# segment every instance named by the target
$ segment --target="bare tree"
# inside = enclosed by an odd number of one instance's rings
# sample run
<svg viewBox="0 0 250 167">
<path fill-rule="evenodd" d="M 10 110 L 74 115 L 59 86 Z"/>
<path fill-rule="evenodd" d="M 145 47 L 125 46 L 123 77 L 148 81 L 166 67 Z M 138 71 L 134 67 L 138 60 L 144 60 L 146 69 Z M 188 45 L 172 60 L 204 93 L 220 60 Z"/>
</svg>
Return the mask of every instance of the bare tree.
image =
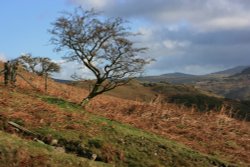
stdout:
<svg viewBox="0 0 250 167">
<path fill-rule="evenodd" d="M 28 53 L 26 54 L 21 55 L 18 59 L 21 64 L 25 70 L 30 72 L 34 73 L 38 72 L 36 70 L 36 68 L 39 64 L 39 60 L 38 57 L 32 57 L 32 55 Z"/>
<path fill-rule="evenodd" d="M 38 74 L 36 75 L 43 76 L 47 74 L 49 74 L 49 75 L 54 72 L 59 72 L 60 70 L 60 66 L 56 63 L 52 62 L 50 58 L 44 57 L 39 57 L 38 60 L 39 58 L 40 71 L 39 69 L 36 73 Z"/>
<path fill-rule="evenodd" d="M 129 29 L 125 27 L 125 21 L 120 18 L 110 18 L 103 21 L 103 19 L 98 19 L 99 14 L 92 10 L 90 11 L 85 11 L 81 8 L 77 8 L 73 13 L 68 13 L 64 12 L 56 21 L 52 23 L 53 27 L 49 32 L 52 34 L 51 42 L 56 46 L 54 50 L 58 51 L 67 50 L 66 54 L 64 58 L 73 61 L 77 61 L 90 70 L 94 75 L 96 79 L 89 94 L 80 102 L 83 107 L 89 100 L 98 95 L 113 89 L 118 86 L 124 85 L 132 78 L 142 71 L 145 65 L 151 61 L 140 57 L 140 53 L 142 53 L 148 48 L 135 47 L 133 42 L 128 38 L 135 35 L 127 30 Z"/>
<path fill-rule="evenodd" d="M 49 58 L 45 57 L 46 58 L 39 58 L 41 67 L 41 70 L 37 74 L 41 76 L 44 76 L 45 80 L 45 92 L 47 92 L 48 84 L 48 76 L 52 74 L 50 73 L 59 72 L 60 70 L 60 66 L 56 63 L 52 62 Z"/>
<path fill-rule="evenodd" d="M 47 92 L 48 84 L 48 76 L 52 74 L 50 73 L 59 72 L 60 70 L 60 66 L 56 63 L 52 62 L 50 58 L 46 57 L 32 57 L 32 55 L 31 54 L 27 54 L 19 57 L 19 62 L 20 62 L 26 71 L 32 72 L 38 75 L 39 76 L 43 76 L 45 80 L 45 92 Z"/>
</svg>

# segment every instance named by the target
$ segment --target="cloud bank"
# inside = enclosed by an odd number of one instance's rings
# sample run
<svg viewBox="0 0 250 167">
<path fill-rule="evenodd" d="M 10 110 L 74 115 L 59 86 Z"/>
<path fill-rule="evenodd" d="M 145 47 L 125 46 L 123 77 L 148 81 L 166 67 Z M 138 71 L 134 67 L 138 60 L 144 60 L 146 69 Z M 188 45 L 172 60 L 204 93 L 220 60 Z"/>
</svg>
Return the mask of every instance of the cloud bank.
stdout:
<svg viewBox="0 0 250 167">
<path fill-rule="evenodd" d="M 146 68 L 149 73 L 161 73 L 178 71 L 183 72 L 197 74 L 202 74 L 239 65 L 250 65 L 250 1 L 242 0 L 179 0 L 157 0 L 153 1 L 129 0 L 69 0 L 67 1 L 76 6 L 80 5 L 84 8 L 88 9 L 93 8 L 103 12 L 108 17 L 122 17 L 131 21 L 131 26 L 133 30 L 141 32 L 143 35 L 138 39 L 142 44 L 150 49 L 147 54 L 158 60 Z"/>
<path fill-rule="evenodd" d="M 86 80 L 90 79 L 94 79 L 94 77 L 90 70 L 89 70 L 81 64 L 80 64 L 76 62 L 67 62 L 63 60 L 55 60 L 53 61 L 61 66 L 61 71 L 58 73 L 53 73 L 52 77 L 57 79 L 74 80 L 76 79 L 71 77 L 73 76 L 71 75 L 77 74 L 77 77 L 80 79 Z"/>
</svg>

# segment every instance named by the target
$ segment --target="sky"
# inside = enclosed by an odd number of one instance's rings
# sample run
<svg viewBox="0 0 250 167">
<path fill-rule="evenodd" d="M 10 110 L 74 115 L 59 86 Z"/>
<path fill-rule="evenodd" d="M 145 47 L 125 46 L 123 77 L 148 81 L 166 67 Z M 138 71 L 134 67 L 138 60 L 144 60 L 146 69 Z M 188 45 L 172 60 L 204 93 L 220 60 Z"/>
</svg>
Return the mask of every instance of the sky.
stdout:
<svg viewBox="0 0 250 167">
<path fill-rule="evenodd" d="M 145 0 L 42 0 L 38 1 L 32 0 L 2 0 L 0 3 L 0 59 L 5 60 L 13 59 L 19 56 L 23 53 L 30 53 L 34 56 L 40 56 L 49 57 L 57 62 L 62 62 L 61 58 L 64 53 L 57 53 L 53 51 L 54 46 L 49 43 L 50 35 L 47 30 L 52 28 L 51 23 L 59 17 L 61 11 L 71 11 L 76 7 L 81 6 L 87 10 L 93 8 L 98 11 L 102 11 L 103 17 L 121 17 L 128 21 L 132 31 L 144 34 L 135 40 L 149 49 L 145 56 L 149 56 L 157 60 L 145 68 L 145 75 L 156 75 L 173 72 L 180 72 L 192 74 L 205 74 L 229 68 L 240 65 L 250 65 L 250 1 L 246 0 Z M 76 69 L 77 65 L 71 64 L 62 64 L 63 70 L 54 77 L 68 79 L 77 70 L 82 70 L 84 75 L 90 75 L 90 73 L 83 69 Z"/>
</svg>

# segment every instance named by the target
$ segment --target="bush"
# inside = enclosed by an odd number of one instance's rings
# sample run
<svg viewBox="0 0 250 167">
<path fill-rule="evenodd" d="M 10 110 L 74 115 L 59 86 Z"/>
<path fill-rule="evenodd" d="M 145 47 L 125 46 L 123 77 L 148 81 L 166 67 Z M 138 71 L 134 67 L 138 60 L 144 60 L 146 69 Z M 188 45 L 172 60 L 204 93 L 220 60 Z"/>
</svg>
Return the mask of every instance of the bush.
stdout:
<svg viewBox="0 0 250 167">
<path fill-rule="evenodd" d="M 169 102 L 171 103 L 182 104 L 188 107 L 192 107 L 192 106 L 196 107 L 199 111 L 205 111 L 214 110 L 219 111 L 221 108 L 223 104 L 223 100 L 218 98 L 204 95 L 198 94 L 200 95 L 174 95 L 169 98 L 168 101 Z"/>
<path fill-rule="evenodd" d="M 231 110 L 229 114 L 233 117 L 237 119 L 242 120 L 250 121 L 250 101 L 237 101 L 229 99 L 226 99 L 225 103 L 230 107 L 228 110 L 232 109 Z"/>
<path fill-rule="evenodd" d="M 88 144 L 90 147 L 101 148 L 103 143 L 102 142 L 101 140 L 97 139 L 92 139 L 88 141 Z"/>
</svg>

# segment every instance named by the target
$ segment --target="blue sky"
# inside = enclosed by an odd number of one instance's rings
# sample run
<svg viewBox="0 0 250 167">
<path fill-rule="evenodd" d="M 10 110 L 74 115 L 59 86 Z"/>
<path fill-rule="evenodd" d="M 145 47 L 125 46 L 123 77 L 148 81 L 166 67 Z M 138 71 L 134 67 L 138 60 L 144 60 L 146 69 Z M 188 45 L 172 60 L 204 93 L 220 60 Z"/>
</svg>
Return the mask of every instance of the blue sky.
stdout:
<svg viewBox="0 0 250 167">
<path fill-rule="evenodd" d="M 53 46 L 49 44 L 50 35 L 47 31 L 51 26 L 51 22 L 54 21 L 59 14 L 59 11 L 66 10 L 74 7 L 68 4 L 64 1 L 60 0 L 44 0 L 40 1 L 28 0 L 8 0 L 6 1 L 0 1 L 0 19 L 1 23 L 0 34 L 1 39 L 0 42 L 0 53 L 4 55 L 6 58 L 10 59 L 18 57 L 22 53 L 31 53 L 35 56 L 46 56 L 50 57 L 54 59 L 60 59 L 60 55 L 56 54 L 53 50 Z"/>
<path fill-rule="evenodd" d="M 81 6 L 86 9 L 94 8 L 99 11 L 103 11 L 104 17 L 122 17 L 130 22 L 133 31 L 137 31 L 143 34 L 137 41 L 149 48 L 147 56 L 154 57 L 157 61 L 146 67 L 146 75 L 159 74 L 171 72 L 181 72 L 195 74 L 204 74 L 240 65 L 250 65 L 250 1 L 246 0 L 159 0 L 154 1 L 150 0 L 59 0 L 2 0 L 0 3 L 0 19 L 1 23 L 0 32 L 0 59 L 12 59 L 18 57 L 22 53 L 30 53 L 34 56 L 43 56 L 59 61 L 64 53 L 57 53 L 53 52 L 54 46 L 49 44 L 50 35 L 47 31 L 51 26 L 50 24 L 60 15 L 60 11 L 64 10 L 71 11 L 77 6 Z M 63 65 L 63 70 L 58 77 L 68 79 L 71 74 L 76 70 L 74 64 L 69 65 Z M 90 75 L 86 70 L 84 75 Z"/>
</svg>

